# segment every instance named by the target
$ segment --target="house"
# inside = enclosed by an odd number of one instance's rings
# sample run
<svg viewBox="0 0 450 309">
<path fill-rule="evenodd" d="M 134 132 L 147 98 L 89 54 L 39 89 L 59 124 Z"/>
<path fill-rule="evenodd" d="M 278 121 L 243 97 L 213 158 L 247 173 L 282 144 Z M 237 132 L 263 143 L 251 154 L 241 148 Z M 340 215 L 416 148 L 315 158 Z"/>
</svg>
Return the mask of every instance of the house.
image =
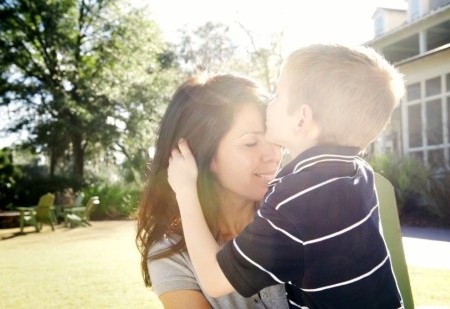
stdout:
<svg viewBox="0 0 450 309">
<path fill-rule="evenodd" d="M 394 112 L 391 123 L 379 140 L 376 144 L 375 151 L 388 152 L 404 155 L 417 157 L 426 164 L 440 171 L 450 170 L 450 0 L 408 0 L 406 8 L 378 8 L 373 15 L 375 37 L 364 44 L 370 46 L 382 54 L 404 74 L 406 83 L 406 94 L 399 107 Z"/>
</svg>

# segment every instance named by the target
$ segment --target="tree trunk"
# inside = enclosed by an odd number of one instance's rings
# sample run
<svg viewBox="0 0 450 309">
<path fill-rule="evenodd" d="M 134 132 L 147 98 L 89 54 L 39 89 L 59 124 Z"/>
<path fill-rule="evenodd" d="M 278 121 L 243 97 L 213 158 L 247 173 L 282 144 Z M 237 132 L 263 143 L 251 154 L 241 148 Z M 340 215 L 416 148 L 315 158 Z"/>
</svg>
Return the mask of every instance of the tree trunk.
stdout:
<svg viewBox="0 0 450 309">
<path fill-rule="evenodd" d="M 77 132 L 72 134 L 72 143 L 74 160 L 73 173 L 75 178 L 80 181 L 83 181 L 84 175 L 84 149 L 82 146 L 82 134 Z"/>
<path fill-rule="evenodd" d="M 54 177 L 55 173 L 56 166 L 57 162 L 57 157 L 53 148 L 50 152 L 50 177 Z"/>
</svg>

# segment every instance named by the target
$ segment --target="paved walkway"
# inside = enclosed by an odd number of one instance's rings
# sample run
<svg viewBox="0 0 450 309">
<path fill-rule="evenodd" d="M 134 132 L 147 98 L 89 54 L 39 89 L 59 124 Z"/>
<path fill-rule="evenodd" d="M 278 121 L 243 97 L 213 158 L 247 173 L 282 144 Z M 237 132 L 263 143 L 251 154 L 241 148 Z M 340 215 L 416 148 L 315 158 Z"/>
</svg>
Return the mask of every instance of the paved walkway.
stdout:
<svg viewBox="0 0 450 309">
<path fill-rule="evenodd" d="M 403 243 L 407 264 L 422 267 L 440 269 L 450 269 L 450 229 L 427 228 L 413 227 L 404 227 L 402 229 L 402 233 Z"/>
</svg>

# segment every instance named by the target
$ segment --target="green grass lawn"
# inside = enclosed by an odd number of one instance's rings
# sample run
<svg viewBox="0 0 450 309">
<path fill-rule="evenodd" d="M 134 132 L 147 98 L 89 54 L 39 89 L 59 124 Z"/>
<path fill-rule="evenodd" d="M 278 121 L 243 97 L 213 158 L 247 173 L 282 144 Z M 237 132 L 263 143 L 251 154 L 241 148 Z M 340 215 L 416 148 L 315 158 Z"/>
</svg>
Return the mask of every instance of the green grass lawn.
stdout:
<svg viewBox="0 0 450 309">
<path fill-rule="evenodd" d="M 150 308 L 161 309 L 162 307 L 156 295 L 149 289 L 144 287 L 140 272 L 139 255 L 134 243 L 135 221 L 94 221 L 92 227 L 71 229 L 58 226 L 55 233 L 46 225 L 41 233 L 34 233 L 33 227 L 26 227 L 26 235 L 14 236 L 18 229 L 0 230 L 0 283 L 0 308 L 10 309 L 29 308 Z M 415 306 L 450 308 L 450 270 L 429 269 L 409 266 L 409 270 Z"/>
<path fill-rule="evenodd" d="M 55 233 L 46 225 L 41 233 L 34 233 L 32 227 L 26 227 L 27 234 L 0 240 L 0 308 L 142 308 L 163 308 L 157 297 L 150 289 L 143 286 L 139 265 L 139 255 L 134 242 L 135 223 L 131 221 L 103 221 L 93 223 L 93 227 L 71 229 L 58 226 Z M 18 229 L 0 230 L 0 237 L 6 238 Z"/>
<path fill-rule="evenodd" d="M 408 272 L 410 276 L 410 280 L 413 293 L 414 303 L 416 307 L 429 307 L 450 308 L 450 269 L 445 270 L 428 268 L 414 267 L 408 266 Z"/>
</svg>

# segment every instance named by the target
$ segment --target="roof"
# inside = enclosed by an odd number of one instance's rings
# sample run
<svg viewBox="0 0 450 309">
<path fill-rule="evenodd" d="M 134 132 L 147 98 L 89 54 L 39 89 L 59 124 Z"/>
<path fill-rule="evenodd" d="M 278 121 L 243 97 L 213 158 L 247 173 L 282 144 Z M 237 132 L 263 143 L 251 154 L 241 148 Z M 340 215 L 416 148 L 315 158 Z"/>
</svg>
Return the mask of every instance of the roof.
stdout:
<svg viewBox="0 0 450 309">
<path fill-rule="evenodd" d="M 446 5 L 430 12 L 422 16 L 422 17 L 412 21 L 403 23 L 403 24 L 386 32 L 381 35 L 377 36 L 370 40 L 364 43 L 364 45 L 368 45 L 372 44 L 377 41 L 382 39 L 395 33 L 403 31 L 417 24 L 433 18 L 434 17 L 439 14 L 446 11 L 450 11 L 450 5 Z"/>
<path fill-rule="evenodd" d="M 430 50 L 426 52 L 409 58 L 399 61 L 395 63 L 396 66 L 404 64 L 415 61 L 428 56 L 442 52 L 448 50 L 450 50 L 450 43 L 448 43 L 432 50 Z"/>
<path fill-rule="evenodd" d="M 378 12 L 379 11 L 381 10 L 386 11 L 390 11 L 405 12 L 406 14 L 407 9 L 405 8 L 399 8 L 383 7 L 377 7 L 373 14 L 372 13 L 372 18 L 374 18 L 374 17 Z"/>
</svg>

